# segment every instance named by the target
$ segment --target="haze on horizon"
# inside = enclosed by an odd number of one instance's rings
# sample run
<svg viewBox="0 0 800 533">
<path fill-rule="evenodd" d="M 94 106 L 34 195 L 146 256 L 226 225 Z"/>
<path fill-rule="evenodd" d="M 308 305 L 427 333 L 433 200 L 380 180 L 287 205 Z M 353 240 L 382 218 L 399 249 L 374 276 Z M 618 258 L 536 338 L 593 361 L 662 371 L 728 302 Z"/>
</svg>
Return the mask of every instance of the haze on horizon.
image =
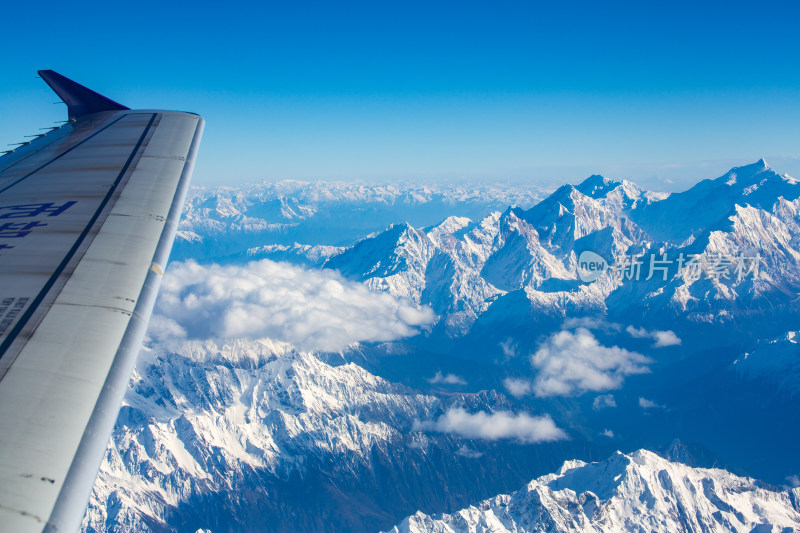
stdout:
<svg viewBox="0 0 800 533">
<path fill-rule="evenodd" d="M 545 186 L 580 181 L 590 174 L 629 179 L 653 190 L 682 190 L 698 180 L 720 176 L 734 166 L 752 163 L 763 156 L 776 171 L 800 177 L 800 73 L 794 67 L 800 48 L 792 28 L 800 7 L 773 1 L 748 10 L 728 4 L 670 4 L 669 10 L 641 3 L 542 5 L 523 3 L 370 3 L 282 5 L 246 5 L 237 10 L 185 2 L 167 5 L 145 1 L 134 10 L 92 2 L 77 9 L 58 4 L 9 6 L 2 42 L 6 53 L 0 94 L 0 145 L 19 142 L 49 122 L 64 119 L 65 111 L 34 71 L 49 67 L 130 107 L 178 108 L 200 113 L 208 121 L 193 183 L 207 185 L 286 179 L 390 181 L 456 180 L 534 182 Z"/>
</svg>

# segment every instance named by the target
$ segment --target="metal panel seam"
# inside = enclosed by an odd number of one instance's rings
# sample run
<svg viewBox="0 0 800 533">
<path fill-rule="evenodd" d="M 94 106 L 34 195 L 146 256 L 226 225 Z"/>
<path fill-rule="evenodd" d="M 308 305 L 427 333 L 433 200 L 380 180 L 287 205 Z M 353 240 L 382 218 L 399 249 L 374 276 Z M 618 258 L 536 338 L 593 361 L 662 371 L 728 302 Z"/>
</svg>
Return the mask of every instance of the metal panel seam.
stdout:
<svg viewBox="0 0 800 533">
<path fill-rule="evenodd" d="M 141 346 L 160 285 L 162 275 L 152 267 L 148 272 L 132 316 L 115 356 L 105 383 L 96 404 L 44 531 L 52 533 L 77 530 L 86 508 L 91 491 L 120 408 L 121 403 Z M 186 195 L 204 125 L 204 120 L 198 116 L 198 122 L 167 218 L 153 257 L 153 263 L 160 265 L 165 264 L 170 252 Z"/>
<path fill-rule="evenodd" d="M 105 130 L 109 128 L 126 116 L 127 115 L 123 114 L 102 128 L 83 139 L 78 143 L 40 166 L 2 189 L 0 189 L 0 193 L 5 192 L 5 191 L 23 181 L 40 170 L 41 170 L 62 157 L 69 153 Z"/>
<path fill-rule="evenodd" d="M 50 291 L 62 272 L 70 262 L 75 254 L 81 246 L 115 192 L 119 184 L 125 176 L 131 164 L 155 121 L 157 114 L 153 114 L 148 124 L 143 131 L 137 144 L 132 151 L 114 183 L 81 234 L 56 269 L 10 332 L 0 347 L 0 358 L 4 357 L 9 348 L 34 314 L 41 303 Z M 37 169 L 2 190 L 6 190 L 39 170 Z M 13 363 L 13 358 L 11 363 L 6 365 L 6 372 Z M 108 128 L 122 118 L 122 117 L 109 124 Z M 6 373 L 0 375 L 1 381 Z"/>
</svg>

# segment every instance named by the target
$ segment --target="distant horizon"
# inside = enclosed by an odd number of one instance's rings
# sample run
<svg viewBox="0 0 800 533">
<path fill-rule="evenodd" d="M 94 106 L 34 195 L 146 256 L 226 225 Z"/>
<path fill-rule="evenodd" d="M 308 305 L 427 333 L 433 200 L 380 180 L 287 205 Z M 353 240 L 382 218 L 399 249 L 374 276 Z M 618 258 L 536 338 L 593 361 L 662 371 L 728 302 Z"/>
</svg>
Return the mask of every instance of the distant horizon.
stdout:
<svg viewBox="0 0 800 533">
<path fill-rule="evenodd" d="M 464 176 L 448 177 L 432 180 L 423 177 L 395 178 L 354 178 L 320 177 L 316 178 L 290 177 L 264 178 L 245 181 L 212 182 L 191 184 L 196 188 L 239 187 L 246 187 L 285 182 L 344 184 L 361 184 L 370 186 L 386 186 L 390 185 L 403 186 L 507 186 L 511 187 L 526 186 L 539 188 L 544 191 L 551 191 L 563 185 L 577 185 L 592 176 L 599 175 L 614 181 L 629 181 L 650 192 L 682 192 L 705 180 L 711 180 L 721 177 L 735 168 L 754 164 L 763 159 L 771 170 L 780 175 L 786 175 L 796 179 L 800 172 L 793 173 L 770 163 L 770 158 L 762 157 L 754 160 L 743 162 L 730 161 L 698 162 L 697 173 L 704 170 L 712 174 L 691 178 L 670 180 L 664 176 L 653 176 L 641 179 L 636 176 L 625 176 L 601 172 L 575 173 L 573 178 L 564 173 L 564 178 L 528 179 L 523 177 L 493 178 L 468 177 Z M 773 159 L 800 169 L 800 158 L 782 158 L 778 157 Z"/>
</svg>

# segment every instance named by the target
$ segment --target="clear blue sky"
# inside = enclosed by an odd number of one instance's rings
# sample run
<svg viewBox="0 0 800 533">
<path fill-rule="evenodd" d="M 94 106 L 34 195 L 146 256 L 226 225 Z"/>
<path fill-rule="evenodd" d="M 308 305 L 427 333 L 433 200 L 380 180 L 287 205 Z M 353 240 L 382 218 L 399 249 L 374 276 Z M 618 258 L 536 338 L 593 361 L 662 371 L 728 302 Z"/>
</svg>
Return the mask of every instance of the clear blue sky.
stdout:
<svg viewBox="0 0 800 533">
<path fill-rule="evenodd" d="M 129 106 L 185 109 L 203 114 L 207 123 L 194 183 L 208 184 L 280 179 L 442 180 L 462 177 L 487 180 L 574 181 L 593 173 L 632 178 L 660 189 L 681 188 L 686 182 L 722 174 L 728 167 L 764 157 L 777 170 L 800 176 L 800 6 L 793 2 L 753 3 L 747 8 L 735 3 L 617 2 L 456 2 L 262 2 L 257 4 L 147 1 L 125 4 L 15 3 L 4 6 L 0 98 L 0 144 L 12 143 L 67 114 L 43 82 L 34 78 L 36 69 L 51 68 Z"/>
</svg>

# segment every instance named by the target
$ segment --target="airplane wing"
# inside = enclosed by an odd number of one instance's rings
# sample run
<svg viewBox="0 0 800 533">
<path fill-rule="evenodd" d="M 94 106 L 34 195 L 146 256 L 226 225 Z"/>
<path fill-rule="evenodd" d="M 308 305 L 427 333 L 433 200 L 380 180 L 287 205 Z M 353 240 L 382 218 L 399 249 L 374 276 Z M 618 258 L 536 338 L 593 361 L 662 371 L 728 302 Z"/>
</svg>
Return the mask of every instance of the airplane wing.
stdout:
<svg viewBox="0 0 800 533">
<path fill-rule="evenodd" d="M 50 70 L 38 72 L 68 106 L 70 121 L 0 157 L 0 528 L 4 531 L 77 531 L 135 362 L 175 234 L 205 121 L 196 114 L 170 111 L 131 110 Z"/>
</svg>

